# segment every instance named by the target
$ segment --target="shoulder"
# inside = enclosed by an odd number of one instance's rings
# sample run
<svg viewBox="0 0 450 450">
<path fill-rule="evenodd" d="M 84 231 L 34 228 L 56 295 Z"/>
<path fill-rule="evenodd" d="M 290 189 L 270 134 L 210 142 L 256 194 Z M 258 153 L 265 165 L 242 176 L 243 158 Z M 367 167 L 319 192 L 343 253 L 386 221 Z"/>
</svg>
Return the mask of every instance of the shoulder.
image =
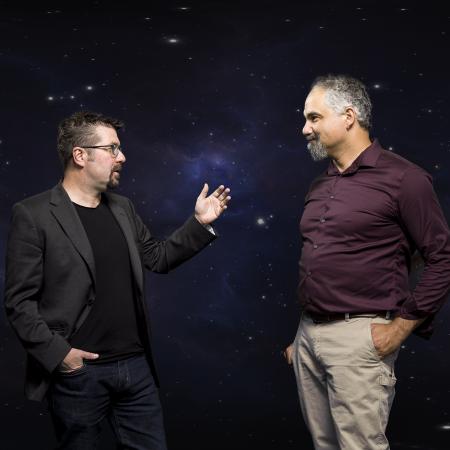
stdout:
<svg viewBox="0 0 450 450">
<path fill-rule="evenodd" d="M 12 208 L 12 215 L 28 216 L 32 216 L 35 220 L 48 212 L 50 208 L 49 208 L 52 190 L 48 190 L 23 199 L 15 203 Z"/>
<path fill-rule="evenodd" d="M 42 205 L 47 204 L 50 202 L 51 193 L 51 189 L 46 191 L 42 192 L 18 201 L 15 205 L 21 205 L 31 210 L 42 207 Z"/>
<path fill-rule="evenodd" d="M 410 161 L 404 157 L 390 151 L 382 149 L 380 155 L 379 159 L 377 163 L 383 170 L 392 171 L 396 172 L 401 180 L 408 179 L 412 177 L 417 177 L 431 180 L 431 176 L 426 170 L 414 163 Z"/>
</svg>

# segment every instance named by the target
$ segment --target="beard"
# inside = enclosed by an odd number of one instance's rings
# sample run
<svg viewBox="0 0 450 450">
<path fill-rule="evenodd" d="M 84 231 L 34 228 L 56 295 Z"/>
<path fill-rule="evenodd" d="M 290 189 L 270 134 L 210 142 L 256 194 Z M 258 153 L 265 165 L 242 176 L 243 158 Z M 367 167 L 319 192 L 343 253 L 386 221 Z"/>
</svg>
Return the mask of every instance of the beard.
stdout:
<svg viewBox="0 0 450 450">
<path fill-rule="evenodd" d="M 114 166 L 112 170 L 107 186 L 109 189 L 113 189 L 119 186 L 120 182 L 120 176 L 121 166 Z"/>
<path fill-rule="evenodd" d="M 328 156 L 326 149 L 320 141 L 318 137 L 318 135 L 308 142 L 307 147 L 313 160 L 316 161 L 320 161 L 326 159 Z"/>
</svg>

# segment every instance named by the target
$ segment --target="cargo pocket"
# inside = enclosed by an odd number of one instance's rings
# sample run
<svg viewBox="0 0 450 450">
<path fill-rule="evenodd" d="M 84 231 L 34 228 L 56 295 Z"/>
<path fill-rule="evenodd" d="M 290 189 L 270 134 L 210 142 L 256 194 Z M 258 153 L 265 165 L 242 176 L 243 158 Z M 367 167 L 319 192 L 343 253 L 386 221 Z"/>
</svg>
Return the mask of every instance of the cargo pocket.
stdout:
<svg viewBox="0 0 450 450">
<path fill-rule="evenodd" d="M 382 386 L 395 386 L 397 380 L 395 376 L 394 369 L 394 368 L 384 364 L 382 364 L 381 369 L 380 378 L 379 376 L 379 381 Z"/>
</svg>

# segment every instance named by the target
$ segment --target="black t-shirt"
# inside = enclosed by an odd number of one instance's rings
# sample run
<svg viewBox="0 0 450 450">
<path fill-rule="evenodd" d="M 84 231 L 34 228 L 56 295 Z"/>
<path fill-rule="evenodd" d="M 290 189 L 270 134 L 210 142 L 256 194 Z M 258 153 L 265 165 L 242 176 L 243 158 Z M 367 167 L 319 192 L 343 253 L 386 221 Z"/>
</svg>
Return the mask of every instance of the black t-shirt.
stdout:
<svg viewBox="0 0 450 450">
<path fill-rule="evenodd" d="M 95 299 L 90 312 L 84 323 L 70 341 L 72 347 L 99 354 L 99 358 L 95 360 L 85 360 L 90 363 L 115 361 L 144 351 L 138 325 L 135 289 L 127 242 L 123 233 L 107 204 L 107 200 L 103 195 L 100 203 L 95 209 L 74 204 L 86 232 L 93 251 L 96 273 L 96 288 Z"/>
</svg>

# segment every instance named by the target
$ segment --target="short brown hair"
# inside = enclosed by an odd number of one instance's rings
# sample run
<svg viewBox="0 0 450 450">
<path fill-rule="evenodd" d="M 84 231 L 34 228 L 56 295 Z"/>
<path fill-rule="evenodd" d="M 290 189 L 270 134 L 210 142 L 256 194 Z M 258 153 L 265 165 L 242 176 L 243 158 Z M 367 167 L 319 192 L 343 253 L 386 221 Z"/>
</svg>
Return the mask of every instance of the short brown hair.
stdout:
<svg viewBox="0 0 450 450">
<path fill-rule="evenodd" d="M 100 126 L 104 126 L 113 128 L 117 131 L 124 126 L 123 122 L 117 119 L 111 118 L 98 113 L 86 111 L 81 111 L 73 114 L 59 123 L 58 129 L 57 144 L 58 154 L 65 171 L 72 157 L 73 148 L 79 146 L 79 147 L 95 145 L 97 137 L 95 127 Z"/>
</svg>

